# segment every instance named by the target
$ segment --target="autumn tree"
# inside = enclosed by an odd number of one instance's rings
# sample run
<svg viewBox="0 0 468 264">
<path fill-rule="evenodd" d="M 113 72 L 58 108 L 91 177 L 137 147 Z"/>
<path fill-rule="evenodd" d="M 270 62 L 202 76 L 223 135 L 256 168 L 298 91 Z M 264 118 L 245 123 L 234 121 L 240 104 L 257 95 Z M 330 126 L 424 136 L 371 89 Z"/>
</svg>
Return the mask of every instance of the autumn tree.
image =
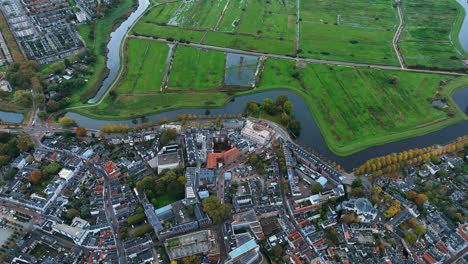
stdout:
<svg viewBox="0 0 468 264">
<path fill-rule="evenodd" d="M 37 184 L 41 182 L 42 178 L 42 172 L 39 170 L 34 170 L 36 171 L 32 171 L 28 178 L 31 183 L 33 184 Z"/>
<path fill-rule="evenodd" d="M 212 219 L 215 224 L 220 223 L 224 220 L 228 218 L 230 215 L 230 207 L 226 204 L 222 204 L 220 200 L 215 196 L 209 196 L 209 197 L 203 200 L 202 203 L 203 211 L 209 215 Z"/>
<path fill-rule="evenodd" d="M 87 132 L 86 128 L 82 127 L 78 127 L 75 132 L 76 136 L 81 137 L 82 137 L 86 136 Z"/>
<path fill-rule="evenodd" d="M 425 234 L 426 233 L 426 229 L 425 227 L 421 225 L 417 225 L 414 229 L 414 231 L 417 236 L 421 236 Z"/>
<path fill-rule="evenodd" d="M 27 134 L 22 134 L 18 135 L 16 142 L 18 150 L 21 152 L 26 152 L 30 150 L 34 147 L 34 144 L 31 138 L 32 137 Z"/>
<path fill-rule="evenodd" d="M 201 264 L 202 262 L 200 257 L 196 255 L 193 255 L 185 257 L 182 259 L 182 264 Z"/>
<path fill-rule="evenodd" d="M 60 118 L 59 121 L 60 125 L 62 125 L 64 127 L 68 127 L 72 126 L 75 122 L 75 120 L 69 117 L 65 117 L 67 116 Z"/>
<path fill-rule="evenodd" d="M 423 194 L 419 194 L 415 197 L 414 201 L 416 204 L 416 205 L 420 206 L 425 203 L 428 199 L 427 195 Z"/>
</svg>

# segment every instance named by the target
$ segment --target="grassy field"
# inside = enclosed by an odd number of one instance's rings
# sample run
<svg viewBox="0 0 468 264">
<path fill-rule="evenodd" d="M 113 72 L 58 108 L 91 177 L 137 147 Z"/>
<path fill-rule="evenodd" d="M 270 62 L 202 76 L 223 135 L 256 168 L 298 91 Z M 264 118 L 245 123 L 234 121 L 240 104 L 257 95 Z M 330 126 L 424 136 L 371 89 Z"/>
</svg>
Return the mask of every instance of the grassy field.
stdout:
<svg viewBox="0 0 468 264">
<path fill-rule="evenodd" d="M 397 24 L 397 15 L 395 10 L 392 6 L 392 1 L 384 0 L 361 0 L 349 1 L 327 0 L 315 0 L 313 1 L 301 1 L 300 46 L 302 50 L 301 56 L 324 59 L 370 63 L 392 65 L 397 65 L 397 61 L 392 46 L 392 40 Z"/>
<path fill-rule="evenodd" d="M 456 107 L 450 97 L 453 92 L 468 83 L 468 77 L 456 78 L 446 75 L 311 64 L 298 64 L 294 61 L 268 58 L 257 90 L 240 92 L 235 95 L 259 92 L 274 89 L 290 89 L 301 96 L 311 112 L 331 150 L 339 155 L 347 155 L 377 145 L 427 133 L 468 118 Z M 126 66 L 120 80 L 115 98 L 106 97 L 102 103 L 73 111 L 93 118 L 114 120 L 125 119 L 177 109 L 222 107 L 232 98 L 229 94 L 215 90 L 223 84 L 225 53 L 180 46 L 176 48 L 175 59 L 170 74 L 166 93 L 157 92 L 163 76 L 168 50 L 167 45 L 154 41 L 131 38 L 128 42 Z M 228 0 L 216 1 L 191 0 L 164 4 L 149 10 L 133 29 L 132 34 L 159 38 L 169 38 L 224 47 L 289 55 L 295 55 L 296 21 L 296 1 L 268 0 L 232 0 L 220 21 L 220 16 Z M 302 0 L 300 10 L 300 56 L 313 58 L 390 65 L 398 65 L 392 46 L 392 40 L 398 21 L 398 16 L 391 0 L 355 0 L 351 2 L 341 2 L 334 0 Z M 460 11 L 454 1 L 404 1 L 406 27 L 401 46 L 408 63 L 455 69 L 461 65 L 455 50 L 461 45 L 450 43 L 448 36 L 460 28 Z M 431 98 L 436 92 L 441 81 L 451 80 L 440 92 L 457 111 L 454 117 L 448 118 L 446 113 L 431 107 Z"/>
<path fill-rule="evenodd" d="M 461 7 L 454 1 L 421 0 L 403 1 L 406 25 L 401 46 L 408 65 L 421 65 L 446 69 L 451 69 L 464 68 L 460 59 L 464 57 L 464 53 L 461 48 L 456 49 L 458 45 L 453 45 L 449 38 L 455 25 L 454 21 L 460 14 Z M 458 35 L 454 41 L 458 43 Z"/>
<path fill-rule="evenodd" d="M 141 39 L 128 39 L 126 49 L 128 63 L 125 65 L 127 66 L 125 73 L 122 77 L 122 81 L 118 87 L 117 91 L 123 93 L 131 93 L 146 92 L 150 91 L 154 92 L 159 91 L 166 67 L 166 61 L 168 57 L 169 45 Z"/>
<path fill-rule="evenodd" d="M 269 59 L 267 63 L 259 90 L 286 87 L 294 90 L 300 94 L 307 103 L 329 146 L 335 153 L 345 155 L 359 150 L 374 144 L 381 144 L 394 137 L 406 137 L 406 133 L 432 121 L 446 117 L 445 112 L 432 108 L 430 104 L 430 98 L 434 95 L 440 81 L 450 79 L 451 77 L 440 75 L 412 73 L 397 71 L 385 71 L 373 69 L 344 67 L 334 67 L 322 65 L 309 65 L 302 67 L 296 67 L 293 62 L 288 62 Z M 297 71 L 301 77 L 295 79 L 290 77 Z M 398 80 L 394 85 L 389 81 L 394 77 Z"/>
<path fill-rule="evenodd" d="M 176 54 L 169 81 L 169 89 L 187 89 L 191 90 L 221 88 L 223 84 L 225 58 L 225 54 L 223 52 L 207 51 L 194 48 L 181 46 L 177 48 Z"/>
</svg>

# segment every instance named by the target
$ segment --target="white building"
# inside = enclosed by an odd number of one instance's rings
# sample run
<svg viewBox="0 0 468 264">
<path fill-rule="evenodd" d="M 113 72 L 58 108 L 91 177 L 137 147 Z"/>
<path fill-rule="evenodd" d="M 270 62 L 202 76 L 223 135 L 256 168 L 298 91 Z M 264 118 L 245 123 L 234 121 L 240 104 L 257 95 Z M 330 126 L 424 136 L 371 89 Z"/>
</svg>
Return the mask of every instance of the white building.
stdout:
<svg viewBox="0 0 468 264">
<path fill-rule="evenodd" d="M 62 169 L 59 173 L 59 177 L 66 180 L 67 181 L 71 178 L 73 177 L 73 171 L 66 169 Z"/>
<path fill-rule="evenodd" d="M 248 120 L 247 121 L 244 127 L 241 132 L 242 136 L 244 137 L 248 140 L 254 142 L 258 144 L 264 145 L 269 141 L 271 137 L 271 133 L 267 129 L 267 127 L 257 123 L 253 123 L 252 121 Z"/>
</svg>

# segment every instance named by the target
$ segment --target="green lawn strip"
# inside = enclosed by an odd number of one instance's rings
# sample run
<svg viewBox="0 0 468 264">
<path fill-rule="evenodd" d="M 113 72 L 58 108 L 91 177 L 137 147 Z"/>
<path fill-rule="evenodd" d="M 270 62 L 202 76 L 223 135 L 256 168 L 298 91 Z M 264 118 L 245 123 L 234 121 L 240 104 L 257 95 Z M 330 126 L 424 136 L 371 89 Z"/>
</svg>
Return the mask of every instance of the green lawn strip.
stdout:
<svg viewBox="0 0 468 264">
<path fill-rule="evenodd" d="M 223 52 L 211 51 L 207 51 L 189 47 L 181 46 L 177 48 L 175 59 L 169 81 L 169 85 L 170 89 L 202 89 L 221 88 L 223 84 L 225 58 L 225 54 Z"/>
<path fill-rule="evenodd" d="M 156 199 L 157 203 L 156 202 L 155 208 L 158 209 L 170 204 L 171 204 L 177 201 L 176 199 L 172 198 L 167 194 L 167 193 L 157 197 Z"/>
<path fill-rule="evenodd" d="M 167 24 L 174 16 L 176 11 L 181 4 L 182 3 L 176 2 L 170 2 L 172 3 L 168 3 L 161 5 L 156 6 L 148 10 L 146 14 L 141 19 L 139 23 L 150 22 L 156 23 Z"/>
<path fill-rule="evenodd" d="M 125 73 L 122 77 L 122 81 L 118 87 L 117 86 L 117 91 L 125 93 L 133 92 L 136 86 L 136 82 L 140 77 L 141 68 L 142 68 L 141 62 L 145 60 L 144 54 L 149 48 L 150 42 L 145 40 L 135 39 L 128 39 L 125 48 L 127 56 L 126 61 L 127 59 Z"/>
<path fill-rule="evenodd" d="M 203 36 L 204 32 L 200 31 L 195 31 L 174 26 L 162 26 L 154 24 L 148 23 L 140 22 L 133 28 L 132 32 L 133 34 L 151 37 L 160 38 L 170 39 L 183 40 L 189 41 L 195 43 L 199 42 L 200 38 Z"/>
<path fill-rule="evenodd" d="M 257 37 L 253 36 L 243 35 L 236 35 L 228 33 L 216 32 L 208 32 L 202 44 L 238 49 L 261 52 L 277 54 L 281 54 L 290 55 L 294 54 L 294 42 L 291 40 L 282 40 L 278 38 Z"/>
<path fill-rule="evenodd" d="M 140 71 L 136 77 L 136 83 L 134 89 L 135 92 L 158 91 L 160 90 L 162 80 L 167 66 L 166 63 L 168 55 L 169 50 L 169 46 L 167 44 L 149 41 L 149 48 L 144 56 L 146 57 L 139 63 L 142 63 Z"/>
<path fill-rule="evenodd" d="M 187 92 L 185 93 L 170 93 L 160 94 L 162 93 L 148 94 L 120 95 L 113 101 L 106 97 L 102 103 L 96 106 L 83 108 L 73 109 L 71 111 L 96 119 L 109 120 L 115 120 L 132 119 L 139 116 L 159 113 L 178 109 L 197 108 L 205 109 L 208 108 L 219 108 L 223 106 L 229 101 L 230 97 L 225 93 L 197 93 Z"/>
</svg>

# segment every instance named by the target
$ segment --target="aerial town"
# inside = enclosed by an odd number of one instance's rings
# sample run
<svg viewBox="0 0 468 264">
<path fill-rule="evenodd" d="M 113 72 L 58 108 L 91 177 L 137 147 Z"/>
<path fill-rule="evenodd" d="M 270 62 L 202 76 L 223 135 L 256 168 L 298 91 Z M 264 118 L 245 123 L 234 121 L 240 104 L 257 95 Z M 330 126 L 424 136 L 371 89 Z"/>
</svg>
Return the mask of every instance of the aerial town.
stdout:
<svg viewBox="0 0 468 264">
<path fill-rule="evenodd" d="M 31 0 L 0 0 L 0 263 L 25 264 L 401 264 L 468 264 L 468 1 L 461 0 Z"/>
<path fill-rule="evenodd" d="M 406 167 L 395 177 L 372 178 L 368 175 L 357 177 L 336 168 L 292 141 L 287 132 L 267 121 L 253 118 L 227 118 L 217 122 L 212 119 L 184 122 L 176 122 L 136 128 L 124 132 L 114 133 L 78 128 L 64 129 L 53 127 L 40 138 L 30 138 L 26 135 L 1 132 L 2 147 L 10 148 L 11 142 L 16 142 L 17 156 L 1 168 L 2 186 L 0 190 L 2 233 L 1 258 L 8 263 L 291 263 L 464 263 L 468 245 L 468 226 L 465 222 L 467 201 L 468 175 L 463 171 L 467 158 L 467 146 Z M 118 130 L 112 125 L 103 131 Z"/>
</svg>

